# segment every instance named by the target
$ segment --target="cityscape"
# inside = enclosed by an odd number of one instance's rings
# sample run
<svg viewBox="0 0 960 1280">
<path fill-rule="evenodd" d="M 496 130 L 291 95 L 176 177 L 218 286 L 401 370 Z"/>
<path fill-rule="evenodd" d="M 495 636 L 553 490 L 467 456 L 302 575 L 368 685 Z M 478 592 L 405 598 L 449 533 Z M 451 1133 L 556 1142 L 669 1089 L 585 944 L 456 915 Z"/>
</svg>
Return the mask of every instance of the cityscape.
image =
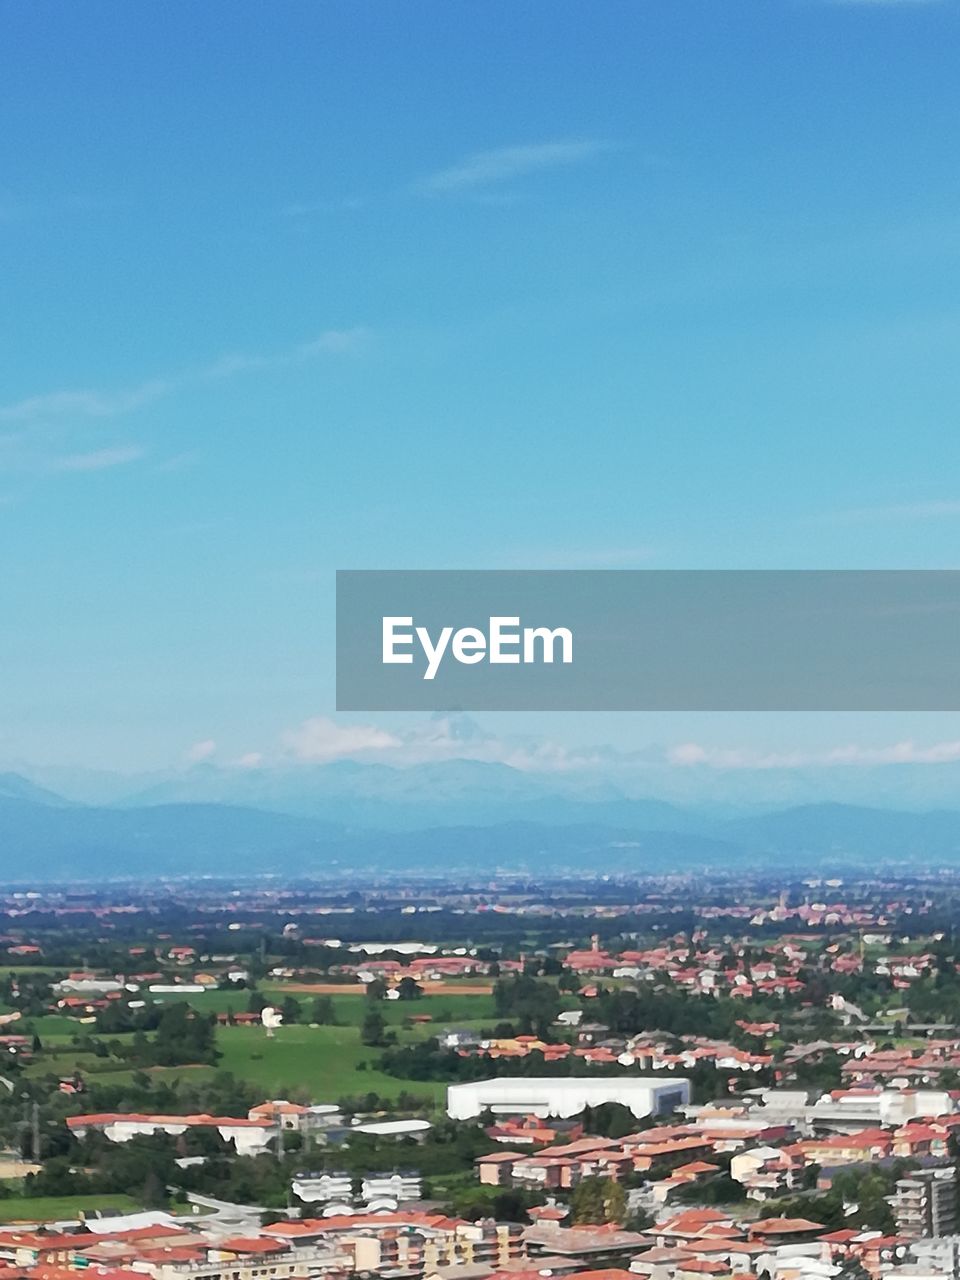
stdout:
<svg viewBox="0 0 960 1280">
<path fill-rule="evenodd" d="M 558 1275 L 678 1277 L 951 1276 L 960 1244 L 956 1164 L 960 1134 L 960 871 L 882 876 L 703 872 L 695 875 L 391 879 L 205 879 L 8 889 L 2 897 L 0 1136 L 5 1144 L 0 1243 L 4 1274 L 40 1280 L 81 1272 L 110 1280 L 331 1275 L 479 1280 Z"/>
<path fill-rule="evenodd" d="M 960 0 L 4 0 L 0 19 L 0 1280 L 960 1280 L 960 85 Z"/>
</svg>

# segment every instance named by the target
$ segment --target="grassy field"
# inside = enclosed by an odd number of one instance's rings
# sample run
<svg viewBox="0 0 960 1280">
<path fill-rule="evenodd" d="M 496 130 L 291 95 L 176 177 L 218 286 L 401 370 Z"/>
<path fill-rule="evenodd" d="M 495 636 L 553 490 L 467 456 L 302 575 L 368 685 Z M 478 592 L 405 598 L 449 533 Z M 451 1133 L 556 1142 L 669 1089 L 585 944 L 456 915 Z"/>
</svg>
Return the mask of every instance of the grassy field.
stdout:
<svg viewBox="0 0 960 1280">
<path fill-rule="evenodd" d="M 26 1068 L 25 1075 L 35 1077 L 53 1073 L 64 1076 L 77 1070 L 91 1075 L 116 1069 L 118 1065 L 116 1059 L 102 1058 L 87 1050 L 79 1050 L 74 1043 L 76 1032 L 93 1032 L 93 1027 L 78 1027 L 67 1019 L 58 1019 L 62 1026 L 56 1035 L 49 1029 L 41 1034 L 43 1050 Z M 133 1039 L 133 1033 L 120 1033 L 107 1039 L 126 1043 Z"/>
<path fill-rule="evenodd" d="M 210 1065 L 185 1065 L 166 1067 L 131 1068 L 118 1063 L 99 1075 L 89 1073 L 88 1080 L 110 1085 L 130 1084 L 135 1074 L 141 1071 L 145 1072 L 155 1083 L 164 1082 L 174 1087 L 179 1080 L 194 1083 L 212 1079 L 220 1068 Z"/>
<path fill-rule="evenodd" d="M 0 1201 L 0 1222 L 5 1223 L 46 1221 L 76 1218 L 81 1211 L 87 1213 L 99 1210 L 115 1210 L 119 1213 L 135 1212 L 143 1208 L 139 1201 L 125 1194 L 109 1194 L 66 1197 L 19 1197 Z"/>
<path fill-rule="evenodd" d="M 229 1012 L 238 1013 L 246 1011 L 251 994 L 250 990 L 222 990 L 215 988 L 201 992 L 193 993 L 158 993 L 149 995 L 150 1001 L 157 1004 L 188 1003 L 192 1008 L 207 1013 L 224 1013 Z M 267 994 L 265 988 L 263 994 Z"/>
<path fill-rule="evenodd" d="M 449 994 L 412 1001 L 381 1001 L 377 1006 L 387 1023 L 393 1026 L 400 1025 L 409 1015 L 429 1015 L 433 1022 L 424 1025 L 428 1028 L 427 1034 L 434 1034 L 437 1028 L 467 1022 L 473 1023 L 486 1020 L 492 1025 L 495 1021 L 493 995 L 465 995 L 454 991 Z M 357 994 L 331 996 L 337 1020 L 342 1023 L 359 1025 L 370 1006 L 365 996 Z M 286 997 L 282 986 L 264 986 L 260 989 L 265 997 L 281 1002 Z M 300 1001 L 306 1018 L 309 1013 L 314 997 L 300 996 Z"/>
<path fill-rule="evenodd" d="M 65 973 L 69 970 L 67 966 L 35 965 L 0 965 L 0 978 L 7 977 L 18 974 L 27 976 L 40 973 Z"/>
<path fill-rule="evenodd" d="M 386 1021 L 392 1025 L 400 1024 L 409 1014 L 429 1014 L 434 1023 L 442 1025 L 464 1021 L 494 1020 L 493 995 L 465 993 L 452 984 L 442 991 L 416 1001 L 383 1001 L 379 1007 Z M 251 994 L 248 990 L 230 991 L 214 989 L 200 993 L 180 994 L 171 993 L 150 997 L 158 1003 L 186 1002 L 200 1013 L 240 1013 L 247 1010 Z M 368 1006 L 364 995 L 354 990 L 331 993 L 338 1020 L 344 1023 L 360 1023 Z M 258 989 L 260 995 L 279 1004 L 291 996 L 299 1002 L 306 1022 L 315 995 L 293 990 L 281 983 L 263 982 Z M 52 1021 L 49 1029 L 55 1030 Z"/>
<path fill-rule="evenodd" d="M 29 1022 L 31 1029 L 43 1039 L 54 1037 L 58 1039 L 69 1039 L 76 1035 L 87 1033 L 92 1033 L 95 1029 L 92 1024 L 83 1024 L 77 1019 L 54 1013 L 50 1013 L 42 1016 L 29 1018 L 23 1021 Z"/>
<path fill-rule="evenodd" d="M 292 1096 L 305 1101 L 334 1102 L 344 1096 L 373 1091 L 388 1099 L 404 1090 L 442 1102 L 445 1096 L 444 1085 L 402 1080 L 379 1072 L 374 1066 L 382 1050 L 361 1045 L 359 1028 L 354 1025 L 312 1027 L 296 1025 L 279 1029 L 274 1039 L 268 1039 L 260 1027 L 225 1027 L 218 1029 L 217 1044 L 223 1056 L 217 1066 L 182 1066 L 146 1069 L 149 1076 L 172 1083 L 179 1078 L 195 1083 L 224 1069 L 258 1086 L 265 1097 Z M 89 1080 L 112 1084 L 129 1083 L 136 1070 L 116 1060 L 104 1059 L 66 1047 L 63 1052 L 44 1054 L 27 1068 L 27 1076 L 41 1076 L 54 1071 L 63 1076 L 79 1069 Z M 401 1034 L 404 1041 L 428 1035 L 430 1028 L 420 1028 Z"/>
<path fill-rule="evenodd" d="M 280 1028 L 274 1039 L 268 1040 L 261 1028 L 223 1027 L 218 1034 L 218 1045 L 223 1055 L 220 1066 L 241 1078 L 262 1085 L 265 1096 L 299 1096 L 317 1102 L 335 1102 L 344 1095 L 374 1091 L 385 1097 L 394 1097 L 403 1090 L 440 1101 L 445 1097 L 445 1085 L 437 1083 L 404 1081 L 381 1073 L 372 1067 L 382 1051 L 361 1044 L 357 1026 L 315 1027 L 291 1026 Z"/>
<path fill-rule="evenodd" d="M 443 1084 L 400 1080 L 375 1069 L 381 1050 L 360 1044 L 360 1025 L 371 1006 L 362 994 L 347 993 L 331 995 L 338 1026 L 307 1026 L 313 995 L 297 994 L 304 1022 L 280 1028 L 274 1039 L 268 1039 L 261 1027 L 217 1027 L 217 1044 L 223 1056 L 217 1067 L 150 1068 L 150 1074 L 172 1082 L 179 1077 L 196 1081 L 224 1069 L 258 1086 L 266 1097 L 290 1096 L 316 1102 L 335 1102 L 343 1096 L 374 1092 L 391 1099 L 404 1090 L 442 1103 L 446 1092 Z M 382 1001 L 375 1006 L 403 1044 L 425 1039 L 450 1027 L 491 1028 L 496 1020 L 492 995 L 470 994 L 451 985 L 442 994 L 414 1001 Z M 89 1078 L 117 1084 L 128 1083 L 135 1071 L 124 1062 L 79 1050 L 72 1042 L 81 1034 L 98 1034 L 94 1028 L 56 1014 L 30 1021 L 42 1040 L 44 1050 L 27 1068 L 27 1075 L 68 1074 L 77 1069 Z M 247 1009 L 250 992 L 214 990 L 182 997 L 197 1011 L 209 1013 L 241 1012 Z M 279 1005 L 290 993 L 280 983 L 261 985 L 259 994 Z M 408 1017 L 429 1015 L 432 1021 L 405 1026 Z M 130 1033 L 102 1036 L 107 1041 L 131 1039 Z"/>
</svg>

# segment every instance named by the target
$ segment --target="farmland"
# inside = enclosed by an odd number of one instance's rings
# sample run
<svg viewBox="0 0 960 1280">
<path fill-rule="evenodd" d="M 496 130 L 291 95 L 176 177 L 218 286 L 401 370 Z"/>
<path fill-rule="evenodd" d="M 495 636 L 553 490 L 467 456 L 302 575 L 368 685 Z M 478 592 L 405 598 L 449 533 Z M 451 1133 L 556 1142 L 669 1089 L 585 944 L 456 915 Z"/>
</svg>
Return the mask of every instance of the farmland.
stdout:
<svg viewBox="0 0 960 1280">
<path fill-rule="evenodd" d="M 440 1104 L 445 1086 L 436 1082 L 410 1082 L 384 1073 L 376 1067 L 382 1050 L 362 1044 L 360 1028 L 372 1002 L 353 990 L 332 996 L 335 1025 L 308 1024 L 313 995 L 296 994 L 283 984 L 265 983 L 257 989 L 263 997 L 278 1004 L 293 994 L 301 1009 L 301 1021 L 280 1027 L 271 1039 L 261 1026 L 218 1025 L 215 1042 L 220 1055 L 218 1063 L 147 1068 L 147 1074 L 156 1081 L 199 1080 L 212 1078 L 218 1071 L 230 1071 L 237 1079 L 257 1086 L 263 1096 L 334 1102 L 344 1097 L 377 1093 L 386 1101 L 406 1092 Z M 452 1026 L 479 1028 L 495 1022 L 493 997 L 449 983 L 419 1001 L 378 1001 L 376 1007 L 400 1045 L 424 1039 Z M 136 1070 L 114 1053 L 104 1056 L 88 1047 L 87 1032 L 96 1030 L 67 1017 L 51 1014 L 33 1020 L 33 1028 L 41 1038 L 42 1050 L 25 1071 L 30 1078 L 79 1072 L 89 1081 L 124 1085 L 132 1080 Z M 179 996 L 199 1013 L 223 1015 L 244 1011 L 251 992 L 215 990 Z M 131 1033 L 118 1033 L 101 1038 L 114 1047 L 130 1045 Z M 176 997 L 166 994 L 159 1003 L 173 1004 Z"/>
</svg>

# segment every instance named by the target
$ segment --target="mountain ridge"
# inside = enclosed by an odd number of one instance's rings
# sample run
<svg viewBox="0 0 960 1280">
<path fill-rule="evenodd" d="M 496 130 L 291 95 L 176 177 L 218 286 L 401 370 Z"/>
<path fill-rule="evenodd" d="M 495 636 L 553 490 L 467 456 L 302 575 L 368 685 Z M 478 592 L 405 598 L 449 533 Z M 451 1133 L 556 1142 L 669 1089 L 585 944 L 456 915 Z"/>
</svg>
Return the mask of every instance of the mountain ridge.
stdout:
<svg viewBox="0 0 960 1280">
<path fill-rule="evenodd" d="M 336 820 L 329 814 L 296 814 L 262 807 L 209 801 L 103 805 L 76 805 L 15 775 L 0 775 L 0 879 L 12 882 L 201 874 L 315 873 L 372 870 L 464 871 L 525 870 L 541 875 L 552 870 L 626 874 L 661 873 L 732 865 L 761 868 L 775 858 L 783 869 L 814 869 L 836 864 L 870 865 L 890 858 L 917 865 L 939 861 L 960 864 L 960 808 L 917 812 L 825 802 L 734 816 L 716 816 L 654 800 L 604 799 L 589 802 L 543 793 L 502 800 L 492 793 L 468 803 L 483 810 L 484 821 L 453 820 L 464 806 L 463 796 L 439 797 L 430 820 L 411 826 L 411 817 L 431 817 L 420 795 L 397 826 Z"/>
</svg>

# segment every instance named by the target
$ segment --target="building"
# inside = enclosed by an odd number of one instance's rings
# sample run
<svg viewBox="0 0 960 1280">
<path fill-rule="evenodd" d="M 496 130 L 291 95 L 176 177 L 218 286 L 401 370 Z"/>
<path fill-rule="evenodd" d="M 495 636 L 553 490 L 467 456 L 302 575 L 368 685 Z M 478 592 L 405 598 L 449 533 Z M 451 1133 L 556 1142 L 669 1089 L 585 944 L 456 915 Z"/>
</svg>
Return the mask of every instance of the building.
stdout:
<svg viewBox="0 0 960 1280">
<path fill-rule="evenodd" d="M 300 1200 L 309 1203 L 336 1201 L 350 1201 L 353 1193 L 353 1178 L 349 1172 L 304 1172 L 296 1174 L 291 1183 L 291 1189 Z"/>
<path fill-rule="evenodd" d="M 458 1265 L 486 1265 L 489 1272 L 497 1271 L 526 1253 L 522 1228 L 517 1225 L 489 1221 L 476 1223 L 448 1218 L 443 1215 L 410 1212 L 393 1214 L 354 1214 L 313 1220 L 283 1221 L 263 1229 L 261 1235 L 279 1240 L 324 1243 L 327 1247 L 352 1258 L 348 1270 L 414 1277 L 432 1274 L 438 1267 Z"/>
<path fill-rule="evenodd" d="M 573 1227 L 563 1227 L 550 1223 L 540 1223 L 526 1228 L 524 1234 L 533 1269 L 539 1270 L 540 1258 L 563 1259 L 575 1261 L 580 1268 L 594 1266 L 604 1268 L 620 1266 L 651 1247 L 649 1237 L 642 1233 L 617 1229 L 610 1224 L 599 1226 L 588 1225 Z"/>
<path fill-rule="evenodd" d="M 923 1169 L 897 1181 L 895 1193 L 890 1199 L 899 1234 L 913 1238 L 949 1236 L 956 1232 L 958 1223 L 956 1170 L 952 1165 L 943 1167 Z"/>
<path fill-rule="evenodd" d="M 238 1155 L 257 1155 L 268 1149 L 268 1144 L 280 1134 L 279 1128 L 270 1120 L 233 1117 L 217 1117 L 203 1114 L 184 1116 L 125 1113 L 101 1113 L 67 1117 L 66 1124 L 72 1134 L 81 1139 L 91 1132 L 101 1132 L 109 1141 L 122 1143 L 140 1135 L 149 1135 L 161 1132 L 177 1137 L 191 1129 L 215 1129 L 225 1142 L 233 1141 Z"/>
<path fill-rule="evenodd" d="M 498 1115 L 516 1114 L 567 1118 L 580 1114 L 587 1106 L 594 1107 L 607 1103 L 618 1103 L 628 1108 L 637 1118 L 668 1113 L 690 1102 L 690 1081 L 684 1078 L 665 1079 L 626 1075 L 604 1078 L 561 1077 L 553 1078 L 503 1078 L 453 1085 L 447 1090 L 447 1112 L 450 1118 L 464 1120 L 475 1118 L 488 1110 Z"/>
<path fill-rule="evenodd" d="M 266 1101 L 255 1106 L 248 1111 L 248 1120 L 266 1120 L 281 1127 L 285 1130 L 306 1133 L 342 1125 L 343 1117 L 338 1107 L 333 1104 L 300 1105 L 284 1099 Z"/>
<path fill-rule="evenodd" d="M 81 974 L 76 974 L 52 985 L 52 989 L 56 995 L 70 995 L 94 997 L 111 995 L 121 993 L 124 988 L 123 983 L 116 979 L 98 978 Z"/>
<path fill-rule="evenodd" d="M 420 1200 L 422 1190 L 422 1179 L 418 1171 L 412 1170 L 399 1170 L 386 1173 L 369 1173 L 363 1176 L 361 1186 L 361 1193 L 364 1200 L 368 1202 L 387 1199 L 399 1202 Z"/>
</svg>

